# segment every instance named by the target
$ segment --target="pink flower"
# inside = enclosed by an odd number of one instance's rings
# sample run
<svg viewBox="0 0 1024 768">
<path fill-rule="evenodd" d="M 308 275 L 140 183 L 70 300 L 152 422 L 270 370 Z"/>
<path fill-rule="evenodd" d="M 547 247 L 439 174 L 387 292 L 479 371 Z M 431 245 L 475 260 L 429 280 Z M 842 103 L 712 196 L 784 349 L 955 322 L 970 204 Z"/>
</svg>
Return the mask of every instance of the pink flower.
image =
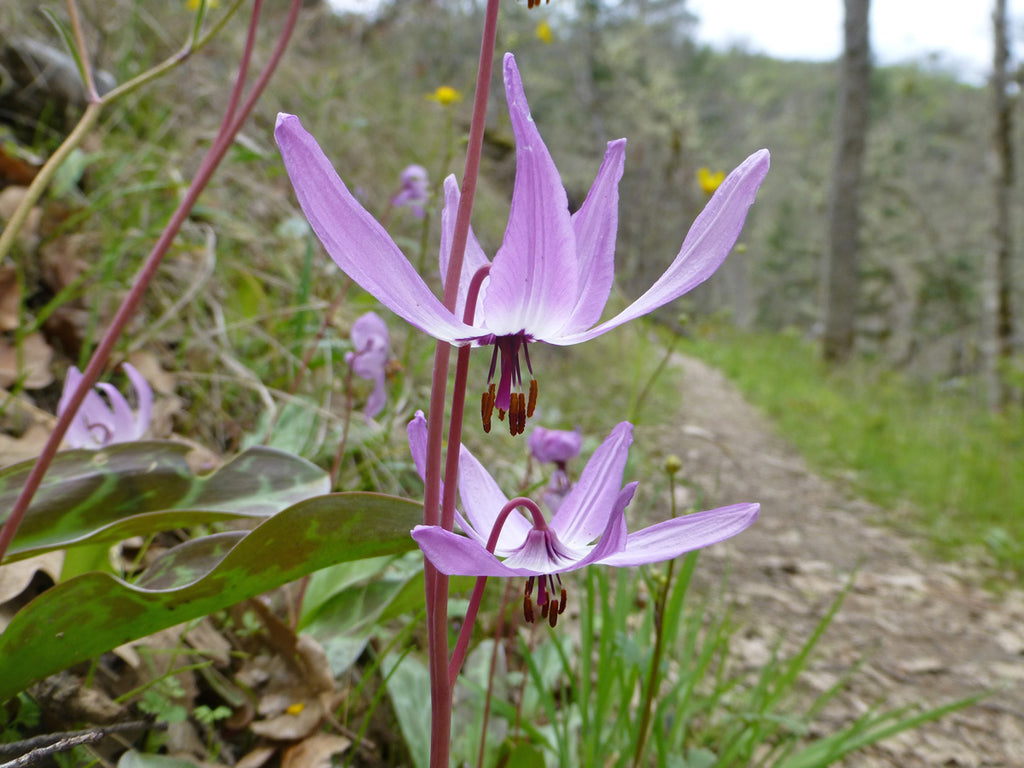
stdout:
<svg viewBox="0 0 1024 768">
<path fill-rule="evenodd" d="M 383 320 L 373 312 L 367 312 L 355 321 L 350 332 L 350 339 L 355 350 L 345 354 L 345 362 L 351 366 L 353 372 L 361 378 L 374 382 L 374 388 L 366 402 L 365 415 L 368 420 L 374 417 L 383 409 L 386 399 L 385 387 L 386 371 L 389 355 L 389 332 Z"/>
<path fill-rule="evenodd" d="M 124 396 L 110 383 L 99 383 L 94 390 L 87 393 L 65 436 L 65 442 L 73 448 L 98 449 L 110 444 L 140 440 L 149 429 L 153 400 L 153 392 L 144 377 L 130 364 L 124 362 L 123 367 L 134 388 L 138 407 L 134 412 Z M 67 404 L 82 378 L 80 371 L 73 365 L 68 371 L 57 412 L 59 417 L 66 410 Z"/>
<path fill-rule="evenodd" d="M 425 168 L 416 164 L 405 167 L 401 174 L 401 189 L 392 199 L 391 204 L 396 207 L 409 207 L 417 218 L 423 218 L 425 214 L 425 206 L 428 200 L 428 174 Z"/>
<path fill-rule="evenodd" d="M 731 250 L 769 167 L 769 151 L 756 151 L 725 179 L 693 224 L 673 262 L 642 296 L 614 317 L 599 323 L 613 284 L 615 239 L 618 219 L 618 183 L 624 168 L 625 140 L 611 141 L 589 194 L 580 209 L 571 215 L 561 178 L 531 116 L 515 60 L 507 53 L 504 60 L 504 81 L 517 154 L 517 169 L 508 224 L 502 245 L 490 263 L 471 232 L 466 250 L 458 303 L 454 313 L 445 307 L 383 228 L 351 195 L 314 139 L 293 115 L 279 114 L 274 134 L 303 212 L 331 257 L 355 282 L 403 319 L 437 339 L 458 345 L 492 346 L 492 361 L 483 403 L 485 425 L 489 423 L 489 409 L 499 408 L 499 419 L 508 410 L 510 431 L 521 433 L 535 403 L 536 385 L 527 348 L 533 342 L 568 345 L 585 342 L 676 299 L 712 276 Z M 460 192 L 453 176 L 445 181 L 445 201 L 442 218 L 441 275 L 446 274 Z M 490 269 L 471 326 L 461 320 L 471 275 L 488 264 Z M 529 403 L 524 393 L 522 361 L 531 375 Z"/>
</svg>

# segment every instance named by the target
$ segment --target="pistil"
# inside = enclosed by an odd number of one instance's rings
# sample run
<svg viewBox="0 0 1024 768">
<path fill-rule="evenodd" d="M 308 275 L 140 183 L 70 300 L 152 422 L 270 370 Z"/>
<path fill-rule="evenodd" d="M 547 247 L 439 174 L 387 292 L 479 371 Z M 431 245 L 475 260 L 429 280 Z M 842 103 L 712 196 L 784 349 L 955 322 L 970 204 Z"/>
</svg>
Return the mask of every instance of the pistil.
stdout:
<svg viewBox="0 0 1024 768">
<path fill-rule="evenodd" d="M 524 432 L 527 419 L 532 417 L 536 407 L 538 391 L 537 381 L 534 377 L 528 351 L 529 340 L 523 332 L 494 338 L 489 342 L 494 346 L 488 377 L 488 389 L 483 393 L 481 401 L 481 414 L 484 431 L 489 433 L 494 409 L 498 407 L 498 419 L 504 421 L 507 413 L 510 434 L 514 436 Z M 519 355 L 521 350 L 531 377 L 527 395 L 523 390 L 522 372 Z M 493 384 L 496 371 L 499 375 L 497 385 Z"/>
</svg>

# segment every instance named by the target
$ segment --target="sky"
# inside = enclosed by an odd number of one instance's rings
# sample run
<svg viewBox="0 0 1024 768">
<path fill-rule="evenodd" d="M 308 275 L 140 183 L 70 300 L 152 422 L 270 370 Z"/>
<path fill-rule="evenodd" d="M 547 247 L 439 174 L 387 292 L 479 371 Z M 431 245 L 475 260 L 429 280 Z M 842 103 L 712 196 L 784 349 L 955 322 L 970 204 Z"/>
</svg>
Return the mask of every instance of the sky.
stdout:
<svg viewBox="0 0 1024 768">
<path fill-rule="evenodd" d="M 924 58 L 937 52 L 973 82 L 982 82 L 991 66 L 991 0 L 872 0 L 869 20 L 872 47 L 877 60 L 881 64 Z M 750 50 L 788 59 L 828 60 L 836 58 L 841 48 L 843 0 L 688 0 L 688 6 L 700 18 L 697 34 L 698 40 L 717 46 L 737 43 Z M 1016 8 L 1012 0 L 1008 4 L 1011 19 Z"/>
</svg>

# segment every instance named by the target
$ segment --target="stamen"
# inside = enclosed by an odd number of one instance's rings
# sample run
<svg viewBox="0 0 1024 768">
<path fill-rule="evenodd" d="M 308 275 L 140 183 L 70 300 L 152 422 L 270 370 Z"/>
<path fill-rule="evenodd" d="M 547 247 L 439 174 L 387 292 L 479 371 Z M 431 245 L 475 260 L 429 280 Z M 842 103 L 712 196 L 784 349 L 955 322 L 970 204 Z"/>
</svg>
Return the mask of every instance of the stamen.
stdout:
<svg viewBox="0 0 1024 768">
<path fill-rule="evenodd" d="M 491 384 L 486 392 L 482 393 L 481 408 L 482 422 L 485 433 L 489 433 L 491 428 L 491 420 L 495 403 L 495 385 Z"/>
<path fill-rule="evenodd" d="M 547 618 L 549 614 L 549 610 L 551 601 L 549 600 L 541 605 L 541 619 Z"/>
<path fill-rule="evenodd" d="M 503 409 L 498 408 L 498 416 L 499 420 L 504 421 L 506 413 L 507 412 Z"/>
<path fill-rule="evenodd" d="M 562 588 L 560 594 L 560 601 L 558 610 L 558 614 L 564 613 L 567 603 L 567 592 L 565 588 Z"/>
<path fill-rule="evenodd" d="M 532 576 L 527 579 L 524 591 L 524 618 L 529 623 L 533 623 L 534 619 L 533 606 L 531 597 L 535 580 L 536 579 Z"/>
<path fill-rule="evenodd" d="M 555 628 L 557 623 L 557 618 L 560 612 L 556 610 L 557 606 L 553 606 L 548 613 L 548 618 L 550 628 Z"/>
<path fill-rule="evenodd" d="M 538 393 L 538 383 L 535 378 L 531 378 L 529 392 L 529 398 L 526 411 L 526 417 L 531 418 L 534 414 Z"/>
</svg>

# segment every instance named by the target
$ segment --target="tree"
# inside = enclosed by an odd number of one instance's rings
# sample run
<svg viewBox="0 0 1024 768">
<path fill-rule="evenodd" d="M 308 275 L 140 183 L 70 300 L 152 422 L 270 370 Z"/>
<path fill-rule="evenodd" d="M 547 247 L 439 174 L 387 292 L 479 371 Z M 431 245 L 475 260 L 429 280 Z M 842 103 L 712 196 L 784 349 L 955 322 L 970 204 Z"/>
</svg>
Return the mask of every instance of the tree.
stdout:
<svg viewBox="0 0 1024 768">
<path fill-rule="evenodd" d="M 869 117 L 869 83 L 871 69 L 869 35 L 869 0 L 844 0 L 845 9 L 844 32 L 844 49 L 840 66 L 840 77 L 836 119 L 836 137 L 830 195 L 824 277 L 824 331 L 822 353 L 825 360 L 831 362 L 844 362 L 852 354 L 854 343 L 858 287 L 860 204 L 865 148 Z"/>
<path fill-rule="evenodd" d="M 984 336 L 982 345 L 988 404 L 996 410 L 1005 405 L 1009 395 L 1001 377 L 1001 368 L 1013 352 L 1012 251 L 1011 193 L 1014 173 L 1014 157 L 1012 135 L 1012 100 L 1008 91 L 1010 83 L 1008 68 L 1010 56 L 1006 26 L 1007 18 L 1006 0 L 996 0 L 993 16 L 994 54 L 991 83 L 993 118 L 992 149 L 994 154 L 993 197 L 994 208 L 993 229 L 993 249 L 988 260 L 982 295 L 984 322 Z"/>
</svg>

